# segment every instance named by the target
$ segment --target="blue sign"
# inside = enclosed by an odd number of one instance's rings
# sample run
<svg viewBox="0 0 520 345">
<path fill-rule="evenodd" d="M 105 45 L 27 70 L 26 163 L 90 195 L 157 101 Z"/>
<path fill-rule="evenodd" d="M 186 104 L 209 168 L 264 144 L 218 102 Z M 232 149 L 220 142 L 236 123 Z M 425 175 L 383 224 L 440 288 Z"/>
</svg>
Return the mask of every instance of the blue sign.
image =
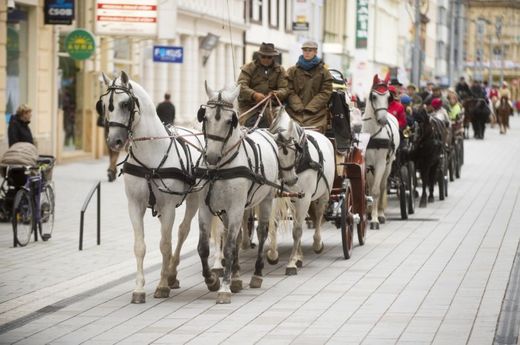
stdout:
<svg viewBox="0 0 520 345">
<path fill-rule="evenodd" d="M 44 7 L 45 14 L 44 19 L 44 23 L 47 24 L 70 25 L 74 19 L 74 0 L 46 0 Z"/>
<path fill-rule="evenodd" d="M 155 45 L 153 48 L 153 61 L 156 62 L 179 63 L 183 63 L 183 47 L 173 46 L 159 46 Z"/>
</svg>

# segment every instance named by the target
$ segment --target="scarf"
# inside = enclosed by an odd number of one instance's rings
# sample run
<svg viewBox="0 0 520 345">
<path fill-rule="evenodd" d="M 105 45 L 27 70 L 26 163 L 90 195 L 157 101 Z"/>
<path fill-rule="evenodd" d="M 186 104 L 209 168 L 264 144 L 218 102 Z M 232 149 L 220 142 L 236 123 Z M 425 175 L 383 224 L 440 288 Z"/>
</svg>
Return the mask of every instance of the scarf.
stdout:
<svg viewBox="0 0 520 345">
<path fill-rule="evenodd" d="M 316 56 L 311 60 L 308 61 L 304 59 L 303 55 L 300 55 L 299 60 L 298 58 L 297 66 L 298 66 L 303 69 L 303 70 L 308 71 L 312 69 L 318 65 L 321 61 L 321 59 Z"/>
</svg>

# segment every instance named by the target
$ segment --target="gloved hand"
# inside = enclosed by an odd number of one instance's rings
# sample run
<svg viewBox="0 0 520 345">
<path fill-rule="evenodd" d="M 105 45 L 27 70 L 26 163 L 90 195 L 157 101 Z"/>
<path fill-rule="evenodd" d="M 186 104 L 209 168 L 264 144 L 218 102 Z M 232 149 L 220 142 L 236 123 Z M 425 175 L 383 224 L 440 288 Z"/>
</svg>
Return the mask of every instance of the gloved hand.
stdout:
<svg viewBox="0 0 520 345">
<path fill-rule="evenodd" d="M 264 94 L 257 92 L 256 91 L 253 95 L 253 99 L 254 99 L 256 103 L 258 103 L 264 99 L 265 99 L 266 96 Z"/>
</svg>

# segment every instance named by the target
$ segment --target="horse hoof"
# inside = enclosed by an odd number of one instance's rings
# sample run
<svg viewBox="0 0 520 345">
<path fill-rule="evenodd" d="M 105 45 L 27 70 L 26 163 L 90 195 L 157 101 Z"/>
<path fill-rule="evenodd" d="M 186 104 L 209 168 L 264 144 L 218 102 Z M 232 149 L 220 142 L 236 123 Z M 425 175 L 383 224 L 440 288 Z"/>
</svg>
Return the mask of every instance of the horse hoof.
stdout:
<svg viewBox="0 0 520 345">
<path fill-rule="evenodd" d="M 419 208 L 426 208 L 426 204 L 427 206 L 426 202 L 421 201 L 419 204 Z"/>
<path fill-rule="evenodd" d="M 380 216 L 378 216 L 378 220 L 380 224 L 384 224 L 386 221 L 386 217 Z"/>
<path fill-rule="evenodd" d="M 224 273 L 224 269 L 222 268 L 214 268 L 210 270 L 212 271 L 212 272 L 216 274 L 217 277 L 222 277 Z"/>
<path fill-rule="evenodd" d="M 290 276 L 297 275 L 297 268 L 295 267 L 286 267 L 286 270 L 285 275 Z"/>
<path fill-rule="evenodd" d="M 373 230 L 379 230 L 379 223 L 375 222 L 371 222 L 370 225 L 370 229 Z"/>
<path fill-rule="evenodd" d="M 145 303 L 146 295 L 144 292 L 133 292 L 132 295 L 131 303 L 134 304 L 140 304 Z"/>
<path fill-rule="evenodd" d="M 231 292 L 236 293 L 240 292 L 243 288 L 242 280 L 238 279 L 232 279 L 231 282 L 230 288 Z"/>
<path fill-rule="evenodd" d="M 210 279 L 205 279 L 205 282 L 207 286 L 209 291 L 213 291 L 211 292 L 218 291 L 220 288 L 220 280 L 216 275 L 212 274 Z"/>
<path fill-rule="evenodd" d="M 270 257 L 274 256 L 271 253 L 273 252 L 270 250 L 268 250 L 266 254 L 267 261 L 270 265 L 274 265 L 278 264 L 279 260 L 279 256 L 277 252 L 276 254 L 276 257 L 274 259 Z"/>
<path fill-rule="evenodd" d="M 429 197 L 428 198 L 428 203 L 433 203 L 434 202 L 434 198 L 435 197 L 431 196 Z"/>
<path fill-rule="evenodd" d="M 296 263 L 296 267 L 298 268 L 302 268 L 303 264 L 302 260 L 297 260 Z M 323 250 L 323 247 L 322 248 Z M 321 251 L 320 252 L 321 254 Z"/>
<path fill-rule="evenodd" d="M 168 278 L 168 285 L 170 289 L 178 289 L 180 288 L 180 284 L 178 279 L 174 278 Z"/>
<path fill-rule="evenodd" d="M 261 288 L 261 287 L 263 280 L 260 276 L 254 275 L 251 277 L 250 284 L 250 288 Z"/>
<path fill-rule="evenodd" d="M 157 287 L 155 292 L 154 294 L 154 298 L 167 298 L 169 297 L 170 289 L 169 287 Z"/>
<path fill-rule="evenodd" d="M 219 304 L 229 304 L 231 303 L 231 299 L 232 293 L 230 292 L 218 292 L 217 296 L 217 300 L 216 303 Z"/>
<path fill-rule="evenodd" d="M 313 245 L 313 251 L 317 254 L 318 254 L 322 253 L 324 249 L 324 245 L 322 241 L 320 244 L 320 247 L 316 248 L 317 247 Z"/>
</svg>

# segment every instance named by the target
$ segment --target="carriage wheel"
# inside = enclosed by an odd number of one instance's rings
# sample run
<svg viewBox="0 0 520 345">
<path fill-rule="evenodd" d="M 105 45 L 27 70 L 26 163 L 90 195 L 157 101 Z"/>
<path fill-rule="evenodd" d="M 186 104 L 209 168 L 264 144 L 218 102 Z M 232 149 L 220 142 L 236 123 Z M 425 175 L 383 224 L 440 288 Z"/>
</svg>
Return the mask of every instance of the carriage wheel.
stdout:
<svg viewBox="0 0 520 345">
<path fill-rule="evenodd" d="M 450 152 L 449 157 L 448 171 L 449 173 L 449 181 L 452 182 L 455 180 L 456 161 L 456 157 L 455 148 L 453 147 Z"/>
<path fill-rule="evenodd" d="M 353 201 L 352 198 L 352 191 L 351 186 L 349 181 L 347 181 L 344 198 L 341 202 L 341 210 L 340 226 L 342 239 L 342 243 L 344 258 L 348 260 L 351 257 L 353 244 L 353 233 L 352 210 Z"/>
<path fill-rule="evenodd" d="M 360 221 L 357 225 L 357 229 L 358 239 L 359 245 L 361 246 L 365 244 L 366 230 L 367 217 L 366 214 L 367 205 L 366 196 L 366 188 L 364 182 L 363 184 L 359 184 L 361 185 L 361 189 L 360 194 L 358 197 L 360 200 L 362 207 L 358 210 L 359 212 Z"/>
<path fill-rule="evenodd" d="M 411 161 L 407 163 L 408 169 L 407 191 L 408 191 L 407 197 L 408 205 L 408 214 L 414 214 L 415 210 L 415 196 L 416 182 L 415 173 L 416 175 L 414 163 Z"/>
<path fill-rule="evenodd" d="M 441 158 L 438 169 L 437 176 L 438 174 L 437 180 L 438 178 L 439 196 L 439 200 L 444 200 L 445 196 L 445 185 L 444 170 L 443 166 L 444 162 L 444 160 L 445 159 Z"/>
<path fill-rule="evenodd" d="M 462 155 L 461 150 L 462 152 L 462 145 L 463 145 L 461 140 L 458 140 L 455 146 L 456 163 L 455 168 L 455 176 L 456 178 L 460 178 L 461 177 Z"/>
<path fill-rule="evenodd" d="M 12 219 L 12 223 L 15 245 L 26 246 L 29 242 L 34 226 L 34 207 L 30 193 L 24 189 L 20 189 L 16 194 L 13 206 Z"/>
<path fill-rule="evenodd" d="M 408 170 L 406 165 L 404 165 L 400 167 L 399 171 L 400 175 L 398 181 L 398 194 L 400 205 L 401 217 L 402 221 L 408 219 L 407 206 L 407 199 L 406 186 L 408 179 Z"/>
</svg>

